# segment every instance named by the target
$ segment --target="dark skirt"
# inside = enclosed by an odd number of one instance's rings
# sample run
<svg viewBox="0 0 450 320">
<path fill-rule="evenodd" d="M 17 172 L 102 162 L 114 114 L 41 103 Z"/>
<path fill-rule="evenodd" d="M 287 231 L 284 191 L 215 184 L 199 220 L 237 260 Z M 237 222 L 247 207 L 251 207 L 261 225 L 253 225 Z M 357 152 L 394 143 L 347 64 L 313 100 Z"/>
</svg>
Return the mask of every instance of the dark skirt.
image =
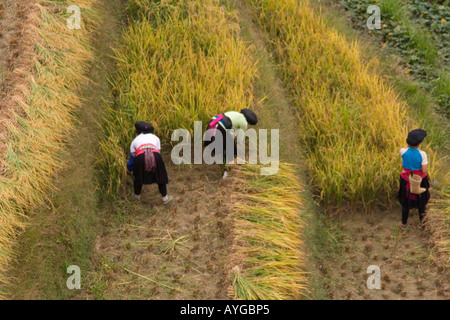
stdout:
<svg viewBox="0 0 450 320">
<path fill-rule="evenodd" d="M 419 195 L 415 195 L 416 200 L 410 199 L 410 191 L 406 188 L 407 182 L 400 175 L 400 184 L 398 196 L 398 200 L 403 208 L 410 209 L 417 208 L 421 212 L 425 212 L 427 204 L 430 198 L 430 194 L 429 190 L 430 186 L 428 176 L 424 177 L 422 180 L 420 187 L 427 189 L 425 192 Z"/>
<path fill-rule="evenodd" d="M 215 141 L 215 137 L 218 135 L 222 135 L 222 140 L 223 146 L 222 150 L 223 157 L 226 162 L 232 161 L 237 155 L 237 145 L 235 140 L 233 136 L 224 128 L 219 124 L 216 131 L 214 136 L 212 136 L 210 141 L 204 141 L 204 145 L 205 147 L 209 145 Z M 226 157 L 227 146 L 226 143 L 227 139 L 234 142 L 233 143 L 233 147 L 234 149 L 229 158 Z M 224 122 L 226 126 L 231 128 L 231 121 L 228 117 L 224 116 Z"/>
<path fill-rule="evenodd" d="M 134 180 L 135 184 L 140 185 L 146 185 L 155 183 L 158 184 L 168 184 L 168 177 L 165 165 L 161 156 L 160 153 L 154 152 L 156 167 L 154 171 L 148 172 L 145 171 L 145 154 L 140 155 L 135 158 L 133 172 Z"/>
</svg>

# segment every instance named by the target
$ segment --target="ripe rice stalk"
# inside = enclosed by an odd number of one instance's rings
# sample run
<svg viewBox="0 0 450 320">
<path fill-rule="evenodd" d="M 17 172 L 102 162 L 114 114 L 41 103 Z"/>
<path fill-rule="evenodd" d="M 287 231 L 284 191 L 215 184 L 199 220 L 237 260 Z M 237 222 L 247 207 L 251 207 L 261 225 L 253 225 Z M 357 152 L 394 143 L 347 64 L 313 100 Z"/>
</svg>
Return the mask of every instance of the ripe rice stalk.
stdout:
<svg viewBox="0 0 450 320">
<path fill-rule="evenodd" d="M 306 292 L 306 281 L 303 269 L 302 241 L 301 234 L 304 223 L 301 216 L 302 200 L 300 196 L 302 186 L 297 177 L 298 173 L 291 164 L 281 164 L 278 174 L 271 176 L 261 176 L 258 171 L 261 166 L 245 166 L 236 169 L 234 204 L 234 211 L 231 217 L 234 224 L 234 242 L 230 259 L 235 265 L 231 266 L 232 285 L 230 289 L 230 295 L 237 299 L 297 299 Z"/>
<path fill-rule="evenodd" d="M 233 283 L 232 283 L 235 294 L 235 296 L 243 300 L 266 300 L 267 298 L 268 292 L 261 292 L 261 289 L 255 288 L 255 286 L 241 274 L 239 267 L 235 266 L 232 271 L 233 275 Z"/>
</svg>

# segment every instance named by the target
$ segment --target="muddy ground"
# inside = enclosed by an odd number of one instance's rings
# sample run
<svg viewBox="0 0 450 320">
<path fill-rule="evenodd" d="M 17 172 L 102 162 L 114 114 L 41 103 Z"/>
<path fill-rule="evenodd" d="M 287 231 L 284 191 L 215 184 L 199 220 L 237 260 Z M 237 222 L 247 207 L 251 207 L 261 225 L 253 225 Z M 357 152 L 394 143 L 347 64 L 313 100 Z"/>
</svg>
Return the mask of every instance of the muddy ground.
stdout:
<svg viewBox="0 0 450 320">
<path fill-rule="evenodd" d="M 343 214 L 332 218 L 337 228 L 333 236 L 337 247 L 334 254 L 320 262 L 318 268 L 324 277 L 331 299 L 374 299 L 378 300 L 421 299 L 445 299 L 450 297 L 450 284 L 448 275 L 443 268 L 436 265 L 436 258 L 428 229 L 420 230 L 418 213 L 411 210 L 412 214 L 408 222 L 408 228 L 404 231 L 399 228 L 401 213 L 401 208 L 396 206 L 390 210 L 382 210 L 371 213 L 362 214 Z M 366 270 L 372 265 L 379 267 L 381 279 L 381 289 L 367 289 L 367 279 L 375 273 Z"/>
<path fill-rule="evenodd" d="M 227 217 L 230 211 L 231 179 L 226 182 L 221 179 L 221 172 L 219 166 L 196 166 L 192 168 L 175 166 L 166 156 L 168 175 L 172 178 L 168 186 L 168 193 L 174 197 L 172 203 L 163 206 L 156 185 L 145 186 L 140 202 L 136 201 L 131 207 L 124 208 L 123 216 L 127 222 L 119 225 L 109 224 L 96 240 L 94 259 L 97 266 L 96 286 L 102 286 L 102 298 L 127 299 L 228 299 L 227 291 L 229 285 L 228 272 L 225 268 L 226 260 L 230 246 L 231 221 Z"/>
</svg>

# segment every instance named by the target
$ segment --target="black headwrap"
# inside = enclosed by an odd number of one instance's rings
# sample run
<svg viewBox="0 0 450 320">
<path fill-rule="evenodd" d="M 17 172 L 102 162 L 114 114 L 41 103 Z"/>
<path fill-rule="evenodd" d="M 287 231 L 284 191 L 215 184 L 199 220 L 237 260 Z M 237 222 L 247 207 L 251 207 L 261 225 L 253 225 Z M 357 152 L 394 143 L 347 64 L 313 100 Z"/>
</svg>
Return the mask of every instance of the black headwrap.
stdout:
<svg viewBox="0 0 450 320">
<path fill-rule="evenodd" d="M 245 117 L 248 123 L 252 125 L 256 125 L 258 123 L 258 119 L 255 113 L 249 109 L 242 109 L 241 112 Z"/>
<path fill-rule="evenodd" d="M 140 121 L 135 123 L 135 127 L 138 135 L 139 134 L 143 133 L 145 134 L 149 133 L 153 133 L 154 131 L 154 127 L 150 124 L 144 121 Z"/>
<path fill-rule="evenodd" d="M 406 140 L 407 144 L 411 146 L 415 146 L 422 142 L 427 135 L 426 131 L 421 129 L 415 129 L 408 133 L 408 136 Z"/>
</svg>

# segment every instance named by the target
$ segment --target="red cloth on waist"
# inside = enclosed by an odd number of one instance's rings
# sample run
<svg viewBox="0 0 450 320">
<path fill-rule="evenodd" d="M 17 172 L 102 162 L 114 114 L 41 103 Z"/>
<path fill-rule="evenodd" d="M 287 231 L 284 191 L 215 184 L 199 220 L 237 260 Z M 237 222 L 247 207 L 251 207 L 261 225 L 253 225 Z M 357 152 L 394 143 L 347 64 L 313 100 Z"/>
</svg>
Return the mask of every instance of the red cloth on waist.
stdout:
<svg viewBox="0 0 450 320">
<path fill-rule="evenodd" d="M 209 123 L 208 128 L 212 129 L 216 128 L 216 126 L 223 118 L 224 117 L 223 114 L 219 114 L 221 115 L 214 116 L 212 121 Z"/>
<path fill-rule="evenodd" d="M 401 174 L 401 177 L 407 182 L 406 187 L 406 188 L 408 191 L 410 190 L 409 177 L 411 174 L 419 175 L 422 179 L 426 177 L 428 175 L 424 173 L 423 174 L 422 170 L 411 170 L 403 168 L 403 170 Z M 416 200 L 418 196 L 409 192 L 409 197 L 412 200 Z"/>
<path fill-rule="evenodd" d="M 403 168 L 403 170 L 401 174 L 401 177 L 409 183 L 409 176 L 411 176 L 411 171 L 412 173 L 413 174 L 418 175 L 423 179 L 428 174 L 423 173 L 422 170 L 411 170 Z"/>
<path fill-rule="evenodd" d="M 144 153 L 146 149 L 151 149 L 152 152 L 155 152 L 160 153 L 160 152 L 155 145 L 148 143 L 150 144 L 144 144 L 138 147 L 136 153 L 136 157 Z"/>
</svg>

